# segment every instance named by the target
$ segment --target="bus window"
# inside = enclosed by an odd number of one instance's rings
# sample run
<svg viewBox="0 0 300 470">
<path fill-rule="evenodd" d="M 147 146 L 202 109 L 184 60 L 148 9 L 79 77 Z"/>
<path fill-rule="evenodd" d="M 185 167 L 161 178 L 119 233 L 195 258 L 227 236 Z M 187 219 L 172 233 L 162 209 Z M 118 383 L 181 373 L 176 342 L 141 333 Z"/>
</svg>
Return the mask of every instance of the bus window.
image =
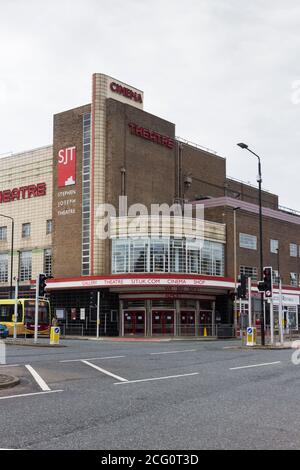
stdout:
<svg viewBox="0 0 300 470">
<path fill-rule="evenodd" d="M 13 321 L 14 309 L 14 304 L 7 304 L 5 305 L 0 305 L 0 322 L 11 322 Z M 18 307 L 18 313 L 17 322 L 22 322 L 22 305 L 19 304 Z"/>
<path fill-rule="evenodd" d="M 38 323 L 40 324 L 44 323 L 45 324 L 50 324 L 50 319 L 49 306 L 48 302 L 39 301 L 39 314 Z M 25 300 L 25 323 L 34 323 L 35 319 L 35 302 L 33 301 L 29 301 Z"/>
</svg>

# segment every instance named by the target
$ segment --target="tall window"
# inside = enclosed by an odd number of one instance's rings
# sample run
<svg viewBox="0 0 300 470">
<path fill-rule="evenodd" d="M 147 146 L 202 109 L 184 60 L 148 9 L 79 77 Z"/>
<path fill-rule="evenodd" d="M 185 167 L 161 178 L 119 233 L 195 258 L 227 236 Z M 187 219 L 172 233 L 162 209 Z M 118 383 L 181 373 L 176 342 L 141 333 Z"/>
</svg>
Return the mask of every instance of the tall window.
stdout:
<svg viewBox="0 0 300 470">
<path fill-rule="evenodd" d="M 279 244 L 278 246 L 278 240 L 272 239 L 270 241 L 270 252 L 273 253 L 277 253 L 278 248 Z"/>
<path fill-rule="evenodd" d="M 7 228 L 6 226 L 2 226 L 1 228 L 0 226 L 0 241 L 4 241 L 7 240 Z"/>
<path fill-rule="evenodd" d="M 52 250 L 51 248 L 49 249 L 45 249 L 44 252 L 44 274 L 46 274 L 46 276 L 51 276 L 52 274 Z"/>
<path fill-rule="evenodd" d="M 256 250 L 257 248 L 257 237 L 253 235 L 242 233 L 239 234 L 240 247 L 249 249 Z"/>
<path fill-rule="evenodd" d="M 272 272 L 272 279 L 274 284 L 278 284 L 279 282 L 279 274 L 278 270 L 273 269 Z"/>
<path fill-rule="evenodd" d="M 51 234 L 52 232 L 52 219 L 48 219 L 46 222 L 46 234 Z"/>
<path fill-rule="evenodd" d="M 130 248 L 130 271 L 133 272 L 146 272 L 148 271 L 147 266 L 147 258 L 148 244 L 148 240 L 138 239 L 133 239 Z"/>
<path fill-rule="evenodd" d="M 290 256 L 293 257 L 297 257 L 297 244 L 291 243 L 290 244 Z"/>
<path fill-rule="evenodd" d="M 291 272 L 290 275 L 290 284 L 291 286 L 295 286 L 296 288 L 297 284 L 297 277 L 298 279 L 297 273 Z"/>
<path fill-rule="evenodd" d="M 32 276 L 32 252 L 30 251 L 24 251 L 20 253 L 20 280 L 23 281 L 30 280 Z"/>
<path fill-rule="evenodd" d="M 26 238 L 30 237 L 31 231 L 31 224 L 29 223 L 23 223 L 22 226 L 22 238 Z"/>
<path fill-rule="evenodd" d="M 83 116 L 83 138 L 82 161 L 82 274 L 87 276 L 90 272 L 90 199 L 91 196 L 90 191 L 91 169 L 90 159 L 91 141 L 91 114 L 86 112 Z"/>
<path fill-rule="evenodd" d="M 258 279 L 257 272 L 257 267 L 241 266 L 240 267 L 240 272 L 241 276 L 242 274 L 246 276 L 246 277 L 250 277 L 251 279 L 255 281 Z"/>
<path fill-rule="evenodd" d="M 8 254 L 6 253 L 1 253 L 0 256 L 0 282 L 8 282 Z"/>
</svg>

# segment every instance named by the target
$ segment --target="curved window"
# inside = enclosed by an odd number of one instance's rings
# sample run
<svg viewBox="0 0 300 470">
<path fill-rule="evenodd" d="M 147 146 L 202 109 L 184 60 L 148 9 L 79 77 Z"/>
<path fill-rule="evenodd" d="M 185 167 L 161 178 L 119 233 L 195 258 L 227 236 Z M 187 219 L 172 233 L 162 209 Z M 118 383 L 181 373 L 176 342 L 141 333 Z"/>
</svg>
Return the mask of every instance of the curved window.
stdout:
<svg viewBox="0 0 300 470">
<path fill-rule="evenodd" d="M 220 276 L 224 276 L 224 244 L 216 242 L 181 238 L 151 238 L 142 237 L 138 238 L 121 238 L 112 240 L 112 273 L 185 273 L 200 274 Z"/>
</svg>

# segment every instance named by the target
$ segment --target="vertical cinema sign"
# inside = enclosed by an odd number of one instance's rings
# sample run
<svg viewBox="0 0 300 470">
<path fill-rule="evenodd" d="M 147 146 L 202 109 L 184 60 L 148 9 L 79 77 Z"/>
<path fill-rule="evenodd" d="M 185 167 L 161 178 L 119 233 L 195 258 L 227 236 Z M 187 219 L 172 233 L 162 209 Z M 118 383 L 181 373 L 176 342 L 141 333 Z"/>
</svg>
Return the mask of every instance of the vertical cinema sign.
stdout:
<svg viewBox="0 0 300 470">
<path fill-rule="evenodd" d="M 59 150 L 58 155 L 58 162 L 57 183 L 58 187 L 63 187 L 73 185 L 76 183 L 76 148 L 74 145 L 73 147 L 69 147 Z"/>
</svg>

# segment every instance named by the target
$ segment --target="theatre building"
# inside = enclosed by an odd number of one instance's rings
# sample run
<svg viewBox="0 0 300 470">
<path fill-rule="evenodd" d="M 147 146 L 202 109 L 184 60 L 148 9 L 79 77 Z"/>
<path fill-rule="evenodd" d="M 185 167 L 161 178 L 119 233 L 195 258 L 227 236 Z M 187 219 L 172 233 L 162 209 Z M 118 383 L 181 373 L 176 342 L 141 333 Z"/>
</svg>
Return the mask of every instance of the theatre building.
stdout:
<svg viewBox="0 0 300 470">
<path fill-rule="evenodd" d="M 258 232 L 258 190 L 226 176 L 226 160 L 214 152 L 175 136 L 175 124 L 144 111 L 144 95 L 141 90 L 102 74 L 93 74 L 91 103 L 53 115 L 53 146 L 29 152 L 36 156 L 34 162 L 28 158 L 28 170 L 31 164 L 36 170 L 24 174 L 21 180 L 1 180 L 1 212 L 14 217 L 19 224 L 32 223 L 32 231 L 28 240 L 16 239 L 15 247 L 21 253 L 32 250 L 32 272 L 26 281 L 34 294 L 34 278 L 37 271 L 45 267 L 45 253 L 51 254 L 51 272 L 53 276 L 47 285 L 53 309 L 66 334 L 95 335 L 98 305 L 101 335 L 233 336 L 247 308 L 245 301 L 234 314 L 233 297 L 237 275 L 241 272 L 251 276 L 253 283 L 254 310 L 259 267 Z M 263 218 L 265 265 L 273 266 L 275 287 L 278 280 L 278 259 L 284 287 L 286 307 L 298 328 L 300 253 L 299 214 L 280 207 L 276 195 L 263 190 Z M 165 215 L 153 216 L 153 205 L 183 207 L 186 202 L 193 208 L 185 218 L 188 222 L 184 231 L 179 229 L 181 217 L 177 211 L 173 212 L 165 225 Z M 2 287 L 3 293 L 8 290 L 10 245 L 9 227 L 0 249 L 6 261 Z M 20 174 L 26 168 L 24 160 L 16 155 L 0 160 L 0 165 L 7 165 L 7 174 L 15 164 Z M 204 207 L 204 219 L 200 230 L 196 230 L 198 217 Z M 21 186 L 37 185 L 23 196 Z M 109 211 L 104 213 L 103 204 L 109 204 Z M 136 229 L 136 214 L 140 214 L 139 225 Z M 38 229 L 34 226 L 36 218 L 40 220 Z M 46 171 L 38 172 L 38 165 Z M 45 230 L 51 224 L 51 233 Z"/>
</svg>

